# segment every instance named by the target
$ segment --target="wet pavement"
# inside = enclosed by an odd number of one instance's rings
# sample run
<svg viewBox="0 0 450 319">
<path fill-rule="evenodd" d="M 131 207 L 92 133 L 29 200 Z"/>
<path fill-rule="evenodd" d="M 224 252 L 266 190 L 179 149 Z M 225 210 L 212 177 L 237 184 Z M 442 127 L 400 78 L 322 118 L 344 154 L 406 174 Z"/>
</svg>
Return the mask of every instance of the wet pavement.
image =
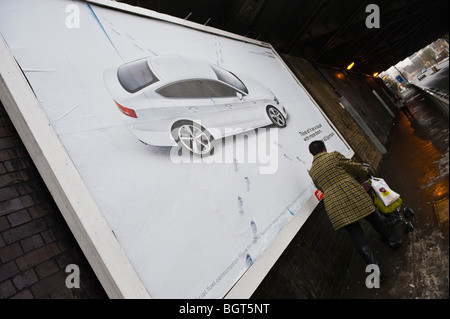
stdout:
<svg viewBox="0 0 450 319">
<path fill-rule="evenodd" d="M 412 88 L 404 94 L 408 106 L 415 118 L 410 121 L 402 112 L 398 112 L 387 147 L 388 152 L 384 155 L 376 176 L 384 178 L 391 188 L 399 193 L 405 205 L 414 211 L 414 215 L 410 220 L 414 227 L 413 231 L 407 232 L 401 222 L 392 231 L 398 237 L 403 238 L 403 245 L 395 252 L 379 240 L 378 235 L 365 221 L 362 222 L 366 236 L 379 262 L 381 270 L 388 276 L 379 288 L 367 288 L 365 282 L 368 275 L 365 271 L 366 266 L 359 255 L 355 252 L 347 274 L 346 284 L 340 298 L 365 299 L 449 299 L 449 233 L 448 210 L 449 184 L 449 127 L 448 118 L 442 115 L 433 104 Z"/>
</svg>

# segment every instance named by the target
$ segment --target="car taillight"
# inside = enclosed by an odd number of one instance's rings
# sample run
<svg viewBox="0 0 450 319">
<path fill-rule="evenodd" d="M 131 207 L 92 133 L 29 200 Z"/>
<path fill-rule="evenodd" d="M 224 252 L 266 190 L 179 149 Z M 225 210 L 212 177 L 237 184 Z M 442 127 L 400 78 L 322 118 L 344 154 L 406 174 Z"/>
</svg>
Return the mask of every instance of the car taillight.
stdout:
<svg viewBox="0 0 450 319">
<path fill-rule="evenodd" d="M 132 109 L 126 107 L 120 104 L 116 101 L 114 99 L 114 101 L 118 107 L 121 112 L 126 115 L 133 118 L 137 118 L 136 112 Z"/>
</svg>

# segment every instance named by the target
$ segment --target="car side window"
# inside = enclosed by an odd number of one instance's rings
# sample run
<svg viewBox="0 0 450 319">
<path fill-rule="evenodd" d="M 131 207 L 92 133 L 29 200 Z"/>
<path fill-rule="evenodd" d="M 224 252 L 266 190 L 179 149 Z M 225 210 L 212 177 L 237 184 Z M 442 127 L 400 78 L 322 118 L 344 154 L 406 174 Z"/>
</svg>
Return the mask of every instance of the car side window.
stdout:
<svg viewBox="0 0 450 319">
<path fill-rule="evenodd" d="M 236 97 L 237 90 L 229 86 L 217 81 L 209 80 L 201 80 L 202 83 L 205 88 L 205 89 L 212 98 L 231 97 Z"/>
<path fill-rule="evenodd" d="M 248 90 L 244 83 L 234 74 L 231 72 L 214 65 L 211 65 L 211 67 L 215 73 L 218 79 L 218 80 L 222 81 L 239 90 L 247 94 L 248 94 Z"/>
<path fill-rule="evenodd" d="M 163 87 L 155 91 L 161 95 L 168 98 L 209 98 L 208 94 L 205 91 L 198 80 L 190 80 L 186 81 L 181 81 L 170 84 Z"/>
</svg>

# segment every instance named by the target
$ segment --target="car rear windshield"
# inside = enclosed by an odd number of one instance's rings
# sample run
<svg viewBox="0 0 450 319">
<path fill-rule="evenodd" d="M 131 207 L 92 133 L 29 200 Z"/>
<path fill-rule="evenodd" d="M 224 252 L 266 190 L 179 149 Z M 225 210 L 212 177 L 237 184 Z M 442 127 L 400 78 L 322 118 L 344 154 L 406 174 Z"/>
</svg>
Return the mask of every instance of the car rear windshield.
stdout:
<svg viewBox="0 0 450 319">
<path fill-rule="evenodd" d="M 134 61 L 123 65 L 118 68 L 117 76 L 120 83 L 125 90 L 131 93 L 134 93 L 149 85 L 158 81 L 159 80 L 150 69 L 148 65 L 147 59 L 142 59 L 140 60 Z"/>
<path fill-rule="evenodd" d="M 247 94 L 248 94 L 248 90 L 246 86 L 243 83 L 237 76 L 230 72 L 221 68 L 211 65 L 212 68 L 219 80 L 224 82 Z"/>
</svg>

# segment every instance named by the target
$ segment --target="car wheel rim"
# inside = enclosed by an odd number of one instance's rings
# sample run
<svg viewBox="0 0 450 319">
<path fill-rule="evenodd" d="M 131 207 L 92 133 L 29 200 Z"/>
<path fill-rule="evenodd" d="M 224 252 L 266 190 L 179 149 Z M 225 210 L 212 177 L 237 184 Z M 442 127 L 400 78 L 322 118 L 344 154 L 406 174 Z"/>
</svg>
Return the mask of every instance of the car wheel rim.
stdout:
<svg viewBox="0 0 450 319">
<path fill-rule="evenodd" d="M 284 126 L 285 122 L 285 120 L 282 114 L 275 108 L 270 108 L 269 111 L 269 115 L 272 121 L 279 126 Z"/>
<path fill-rule="evenodd" d="M 185 147 L 189 150 L 197 154 L 204 154 L 208 153 L 211 149 L 211 143 L 210 139 L 207 134 L 198 127 L 190 125 L 182 125 L 178 130 L 178 134 L 179 140 L 182 144 Z"/>
</svg>

